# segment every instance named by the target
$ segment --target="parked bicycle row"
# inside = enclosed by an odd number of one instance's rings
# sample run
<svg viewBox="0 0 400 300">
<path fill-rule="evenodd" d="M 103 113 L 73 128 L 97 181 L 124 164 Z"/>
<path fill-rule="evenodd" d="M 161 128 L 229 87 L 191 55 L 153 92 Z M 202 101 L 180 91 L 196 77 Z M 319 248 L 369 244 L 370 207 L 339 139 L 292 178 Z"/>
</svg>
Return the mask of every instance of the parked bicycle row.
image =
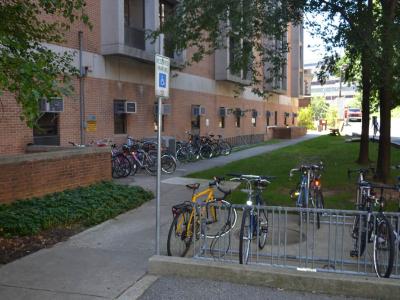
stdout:
<svg viewBox="0 0 400 300">
<path fill-rule="evenodd" d="M 227 142 L 223 140 L 221 135 L 210 134 L 206 136 L 202 136 L 196 135 L 186 131 L 188 137 L 188 141 L 177 141 L 176 146 L 176 158 L 178 161 L 183 163 L 196 161 L 200 159 L 210 159 L 222 155 L 229 155 L 232 150 L 232 146 Z"/>
<path fill-rule="evenodd" d="M 207 251 L 213 257 L 216 252 L 221 257 L 229 252 L 231 256 L 234 252 L 240 264 L 247 264 L 260 255 L 260 251 L 266 246 L 268 239 L 272 244 L 277 233 L 284 232 L 284 249 L 282 253 L 287 251 L 287 228 L 274 221 L 274 211 L 285 211 L 286 215 L 283 221 L 287 227 L 287 212 L 293 217 L 298 214 L 299 248 L 305 247 L 307 254 L 307 241 L 310 239 L 315 247 L 317 235 L 315 231 L 327 226 L 321 235 L 334 240 L 334 245 L 327 241 L 328 252 L 337 250 L 337 244 L 341 244 L 341 264 L 344 265 L 344 249 L 348 249 L 346 265 L 352 265 L 351 258 L 358 270 L 362 261 L 367 265 L 367 243 L 372 244 L 371 248 L 373 269 L 378 277 L 389 277 L 393 271 L 395 251 L 400 251 L 400 233 L 399 214 L 392 215 L 389 220 L 383 210 L 385 199 L 383 191 L 388 190 L 395 192 L 399 200 L 399 212 L 400 210 L 400 176 L 397 185 L 387 185 L 377 184 L 366 180 L 365 176 L 371 169 L 348 170 L 348 174 L 357 173 L 358 177 L 356 184 L 357 195 L 355 201 L 357 211 L 342 212 L 324 209 L 324 200 L 322 190 L 322 175 L 324 168 L 322 163 L 303 164 L 289 172 L 290 177 L 299 172 L 299 180 L 289 197 L 295 202 L 297 208 L 268 207 L 268 201 L 263 200 L 263 192 L 275 177 L 271 176 L 248 174 L 226 174 L 227 178 L 215 177 L 205 190 L 199 191 L 199 183 L 185 186 L 193 191 L 191 199 L 172 207 L 173 220 L 168 233 L 167 252 L 170 256 L 185 256 L 196 241 L 203 242 L 202 252 Z M 232 205 L 228 199 L 231 192 L 220 185 L 224 180 L 240 182 L 240 188 L 247 193 L 247 198 L 243 199 L 244 205 Z M 342 240 L 337 242 L 337 231 L 332 237 L 331 226 L 341 226 Z M 238 222 L 238 242 L 232 242 L 237 236 L 231 233 Z M 296 258 L 307 261 L 307 256 L 290 254 L 290 259 Z M 215 196 L 214 187 L 224 195 L 220 198 Z M 347 239 L 344 235 L 346 225 L 351 229 Z M 275 249 L 281 247 L 282 241 L 275 244 Z M 312 248 L 313 257 L 309 260 L 314 262 L 314 248 Z M 329 262 L 321 265 L 331 268 Z M 231 246 L 237 247 L 237 251 L 232 251 Z M 312 234 L 310 238 L 302 236 Z M 305 246 L 300 245 L 306 239 Z M 236 221 L 241 217 L 241 223 Z M 257 250 L 253 251 L 254 246 Z"/>
</svg>

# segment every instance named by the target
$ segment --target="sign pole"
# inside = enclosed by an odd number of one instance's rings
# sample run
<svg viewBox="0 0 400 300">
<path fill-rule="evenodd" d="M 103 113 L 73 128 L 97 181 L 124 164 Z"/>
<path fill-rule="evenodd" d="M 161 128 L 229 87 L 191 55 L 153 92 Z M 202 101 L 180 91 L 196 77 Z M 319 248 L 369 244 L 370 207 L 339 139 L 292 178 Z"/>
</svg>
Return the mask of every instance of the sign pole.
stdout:
<svg viewBox="0 0 400 300">
<path fill-rule="evenodd" d="M 160 219 L 160 207 L 161 185 L 161 152 L 162 142 L 161 138 L 162 126 L 162 97 L 157 97 L 158 99 L 158 113 L 157 136 L 157 145 L 158 143 L 157 152 L 157 172 L 156 195 L 156 255 L 160 255 Z"/>
<path fill-rule="evenodd" d="M 159 44 L 160 54 L 155 54 L 155 94 L 157 98 L 158 107 L 157 138 L 157 170 L 156 193 L 156 245 L 155 249 L 156 255 L 160 255 L 160 208 L 161 186 L 161 156 L 162 140 L 161 136 L 162 130 L 162 100 L 169 97 L 169 83 L 170 63 L 170 59 L 162 55 L 164 51 L 163 34 L 159 38 Z"/>
</svg>

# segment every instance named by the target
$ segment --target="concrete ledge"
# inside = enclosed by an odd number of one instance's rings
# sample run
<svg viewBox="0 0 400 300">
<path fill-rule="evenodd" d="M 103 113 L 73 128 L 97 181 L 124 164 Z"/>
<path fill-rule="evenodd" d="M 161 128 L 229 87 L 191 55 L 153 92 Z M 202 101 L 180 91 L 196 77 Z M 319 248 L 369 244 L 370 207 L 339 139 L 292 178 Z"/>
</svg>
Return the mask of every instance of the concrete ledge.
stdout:
<svg viewBox="0 0 400 300">
<path fill-rule="evenodd" d="M 400 281 L 392 279 L 384 279 L 365 277 L 324 273 L 305 272 L 265 266 L 250 266 L 223 264 L 219 262 L 198 260 L 184 258 L 161 256 L 154 256 L 149 259 L 149 273 L 154 275 L 165 276 L 175 276 L 201 278 L 243 284 L 256 285 L 291 290 L 348 296 L 381 299 L 392 299 L 400 294 Z"/>
</svg>

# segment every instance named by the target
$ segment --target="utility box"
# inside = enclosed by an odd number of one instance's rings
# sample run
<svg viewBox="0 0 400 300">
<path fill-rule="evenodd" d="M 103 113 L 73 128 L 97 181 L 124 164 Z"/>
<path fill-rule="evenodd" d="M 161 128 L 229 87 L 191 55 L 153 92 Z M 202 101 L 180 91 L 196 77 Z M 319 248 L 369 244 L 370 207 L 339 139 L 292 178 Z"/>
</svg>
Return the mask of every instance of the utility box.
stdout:
<svg viewBox="0 0 400 300">
<path fill-rule="evenodd" d="M 162 146 L 168 149 L 168 150 L 171 154 L 175 156 L 176 154 L 176 138 L 173 136 L 162 136 Z M 157 143 L 157 136 L 153 136 L 149 137 L 146 137 L 143 139 Z"/>
</svg>

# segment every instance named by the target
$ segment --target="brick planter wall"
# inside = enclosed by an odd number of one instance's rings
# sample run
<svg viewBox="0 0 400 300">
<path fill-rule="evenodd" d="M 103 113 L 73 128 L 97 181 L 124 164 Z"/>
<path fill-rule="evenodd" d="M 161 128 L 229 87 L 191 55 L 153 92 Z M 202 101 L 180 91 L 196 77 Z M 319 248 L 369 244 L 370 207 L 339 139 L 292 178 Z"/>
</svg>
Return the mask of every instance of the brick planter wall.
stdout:
<svg viewBox="0 0 400 300">
<path fill-rule="evenodd" d="M 8 203 L 20 199 L 43 195 L 81 186 L 86 186 L 104 180 L 111 180 L 111 157 L 109 148 L 95 148 L 89 148 L 64 150 L 53 152 L 35 153 L 0 157 L 0 203 Z"/>
<path fill-rule="evenodd" d="M 271 138 L 284 139 L 291 139 L 303 136 L 305 135 L 307 131 L 306 128 L 302 127 L 283 127 L 276 126 L 272 127 L 268 127 L 268 131 L 273 133 L 268 134 L 273 137 Z"/>
</svg>

